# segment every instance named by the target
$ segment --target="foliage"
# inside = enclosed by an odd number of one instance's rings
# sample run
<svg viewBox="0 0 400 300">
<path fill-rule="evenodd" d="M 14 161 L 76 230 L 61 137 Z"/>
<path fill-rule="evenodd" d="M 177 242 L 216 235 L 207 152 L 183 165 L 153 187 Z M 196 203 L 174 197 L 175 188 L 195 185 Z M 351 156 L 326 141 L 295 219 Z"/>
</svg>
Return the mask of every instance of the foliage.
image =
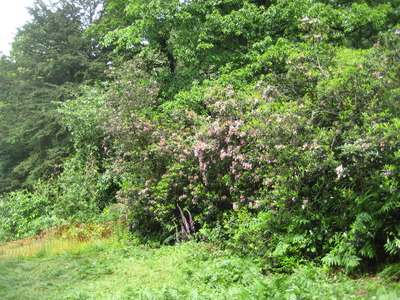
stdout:
<svg viewBox="0 0 400 300">
<path fill-rule="evenodd" d="M 86 1 L 60 1 L 53 6 L 42 1 L 36 1 L 33 8 L 28 9 L 33 19 L 20 29 L 16 35 L 11 54 L 9 58 L 2 57 L 2 87 L 1 91 L 0 126 L 1 133 L 0 146 L 0 192 L 4 193 L 21 187 L 32 190 L 36 180 L 40 178 L 60 171 L 57 167 L 70 150 L 69 136 L 56 112 L 57 104 L 71 98 L 78 85 L 85 81 L 94 80 L 102 76 L 107 53 L 102 54 L 97 46 L 98 40 L 84 32 L 89 11 L 95 12 L 101 1 L 97 0 Z M 81 11 L 87 11 L 86 15 L 82 15 Z"/>
<path fill-rule="evenodd" d="M 29 11 L 33 20 L 18 31 L 14 41 L 11 56 L 17 64 L 21 71 L 19 76 L 37 83 L 44 83 L 50 85 L 62 85 L 66 83 L 80 83 L 86 80 L 96 78 L 103 69 L 104 61 L 100 60 L 101 56 L 99 49 L 96 49 L 96 39 L 85 34 L 83 29 L 95 21 L 95 15 L 102 1 L 96 0 L 87 0 L 85 1 L 57 1 L 52 4 L 47 4 L 42 1 L 36 1 Z M 86 16 L 81 13 L 86 12 Z"/>
<path fill-rule="evenodd" d="M 45 228 L 52 226 L 55 222 L 54 217 L 50 212 L 50 205 L 49 200 L 46 195 L 34 194 L 22 190 L 20 191 L 12 192 L 0 199 L 0 221 L 0 241 L 3 242 L 15 239 L 19 239 L 35 235 L 37 234 Z"/>
</svg>

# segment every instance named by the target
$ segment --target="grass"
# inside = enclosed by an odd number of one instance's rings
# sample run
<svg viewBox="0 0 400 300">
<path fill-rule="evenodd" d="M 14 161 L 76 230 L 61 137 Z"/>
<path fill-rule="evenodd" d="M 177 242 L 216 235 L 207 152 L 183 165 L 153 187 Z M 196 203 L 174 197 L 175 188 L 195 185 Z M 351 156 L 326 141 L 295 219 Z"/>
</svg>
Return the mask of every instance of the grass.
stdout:
<svg viewBox="0 0 400 300">
<path fill-rule="evenodd" d="M 340 275 L 329 275 L 321 269 L 312 266 L 300 268 L 290 275 L 270 275 L 266 277 L 261 274 L 257 265 L 248 259 L 239 257 L 228 251 L 222 250 L 210 244 L 190 242 L 172 246 L 164 246 L 156 248 L 150 246 L 121 244 L 116 239 L 104 239 L 88 243 L 78 249 L 56 253 L 43 250 L 30 257 L 4 259 L 0 261 L 0 299 L 380 299 L 400 299 L 400 287 L 394 282 L 388 282 L 378 278 L 352 280 Z"/>
<path fill-rule="evenodd" d="M 22 241 L 21 242 L 17 241 L 13 243 L 9 243 L 1 247 L 0 252 L 0 259 L 13 258 L 17 258 L 28 257 L 36 255 L 40 253 L 53 252 L 58 252 L 70 250 L 75 250 L 93 243 L 93 241 L 82 241 L 74 239 L 71 240 L 69 239 L 58 238 L 45 241 L 41 240 L 33 240 L 28 242 Z"/>
<path fill-rule="evenodd" d="M 29 257 L 41 253 L 49 252 L 51 253 L 69 250 L 76 250 L 104 239 L 117 238 L 122 235 L 126 234 L 126 228 L 122 222 L 109 222 L 103 223 L 83 224 L 79 223 L 59 226 L 48 229 L 44 231 L 39 235 L 32 237 L 0 244 L 0 259 Z"/>
</svg>

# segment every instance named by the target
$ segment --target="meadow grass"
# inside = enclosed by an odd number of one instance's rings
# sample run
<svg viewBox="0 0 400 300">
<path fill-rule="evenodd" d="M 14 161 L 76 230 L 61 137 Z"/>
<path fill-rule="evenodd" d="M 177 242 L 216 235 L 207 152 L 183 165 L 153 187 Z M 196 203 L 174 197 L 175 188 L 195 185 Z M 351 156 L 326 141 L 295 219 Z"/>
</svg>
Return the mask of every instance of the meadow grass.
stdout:
<svg viewBox="0 0 400 300">
<path fill-rule="evenodd" d="M 57 239 L 43 240 L 33 240 L 28 242 L 22 241 L 21 242 L 17 241 L 12 243 L 8 243 L 0 248 L 0 259 L 15 258 L 30 257 L 41 253 L 54 252 L 54 253 L 71 250 L 76 250 L 89 244 L 93 243 L 93 241 L 84 241 L 73 239 L 55 238 Z"/>
<path fill-rule="evenodd" d="M 77 250 L 89 244 L 92 244 L 104 239 L 112 239 L 119 238 L 127 234 L 127 229 L 123 222 L 119 221 L 113 222 L 86 224 L 78 223 L 63 225 L 47 229 L 41 232 L 39 235 L 15 241 L 0 243 L 0 259 L 29 257 L 43 252 L 54 253 L 70 250 Z"/>
<path fill-rule="evenodd" d="M 55 253 L 44 250 L 30 257 L 4 259 L 0 261 L 0 299 L 400 299 L 400 288 L 396 282 L 389 282 L 377 277 L 372 278 L 350 279 L 341 274 L 330 275 L 320 268 L 311 266 L 299 268 L 292 274 L 278 274 L 263 276 L 256 264 L 247 258 L 240 257 L 227 250 L 222 250 L 208 243 L 187 242 L 173 246 L 152 247 L 148 245 L 123 244 L 116 239 L 111 238 L 89 242 L 78 249 Z"/>
</svg>

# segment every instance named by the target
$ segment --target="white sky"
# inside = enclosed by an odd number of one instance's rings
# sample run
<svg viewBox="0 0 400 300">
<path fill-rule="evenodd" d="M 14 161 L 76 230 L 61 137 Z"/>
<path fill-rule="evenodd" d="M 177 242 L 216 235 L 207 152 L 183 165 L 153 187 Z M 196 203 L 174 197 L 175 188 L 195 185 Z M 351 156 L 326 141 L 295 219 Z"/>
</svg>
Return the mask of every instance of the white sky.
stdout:
<svg viewBox="0 0 400 300">
<path fill-rule="evenodd" d="M 26 8 L 33 6 L 34 0 L 0 0 L 0 50 L 3 54 L 8 55 L 11 48 L 11 44 L 13 40 L 18 28 L 22 27 L 30 18 Z"/>
</svg>

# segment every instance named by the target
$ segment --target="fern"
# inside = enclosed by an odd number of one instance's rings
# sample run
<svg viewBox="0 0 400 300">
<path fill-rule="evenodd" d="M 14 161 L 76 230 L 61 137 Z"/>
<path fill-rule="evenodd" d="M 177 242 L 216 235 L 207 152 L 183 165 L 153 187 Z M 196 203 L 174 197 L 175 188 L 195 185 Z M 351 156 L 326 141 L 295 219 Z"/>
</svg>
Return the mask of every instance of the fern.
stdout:
<svg viewBox="0 0 400 300">
<path fill-rule="evenodd" d="M 376 212 L 377 215 L 381 215 L 386 214 L 395 209 L 398 207 L 398 195 L 396 195 L 392 197 L 388 198 L 382 207 Z"/>
<path fill-rule="evenodd" d="M 358 266 L 359 266 L 361 258 L 355 255 L 347 253 L 343 253 L 337 254 L 329 253 L 329 254 L 325 256 L 322 260 L 322 262 L 329 266 L 336 266 L 343 267 L 347 270 L 350 270 Z"/>
<path fill-rule="evenodd" d="M 330 242 L 333 243 L 333 248 L 322 260 L 323 263 L 329 266 L 336 266 L 345 268 L 346 271 L 350 271 L 356 267 L 359 266 L 361 258 L 356 255 L 357 251 L 353 244 L 350 242 L 351 238 L 345 231 L 341 233 L 337 233 L 331 238 Z"/>
<path fill-rule="evenodd" d="M 368 242 L 367 240 L 359 251 L 359 253 L 363 256 L 369 257 L 370 258 L 374 258 L 376 256 L 376 252 L 372 242 L 369 239 Z"/>
<path fill-rule="evenodd" d="M 389 238 L 388 237 L 387 242 L 384 246 L 385 251 L 392 255 L 399 254 L 400 254 L 400 239 L 398 238 L 394 238 L 393 240 L 389 240 Z"/>
<path fill-rule="evenodd" d="M 291 245 L 284 242 L 279 242 L 274 251 L 271 255 L 272 257 L 276 257 L 284 255 L 287 251 L 290 246 Z"/>
<path fill-rule="evenodd" d="M 373 217 L 368 213 L 364 212 L 359 214 L 358 214 L 355 221 L 352 226 L 352 230 L 355 232 L 366 232 L 372 227 L 374 222 Z"/>
</svg>

